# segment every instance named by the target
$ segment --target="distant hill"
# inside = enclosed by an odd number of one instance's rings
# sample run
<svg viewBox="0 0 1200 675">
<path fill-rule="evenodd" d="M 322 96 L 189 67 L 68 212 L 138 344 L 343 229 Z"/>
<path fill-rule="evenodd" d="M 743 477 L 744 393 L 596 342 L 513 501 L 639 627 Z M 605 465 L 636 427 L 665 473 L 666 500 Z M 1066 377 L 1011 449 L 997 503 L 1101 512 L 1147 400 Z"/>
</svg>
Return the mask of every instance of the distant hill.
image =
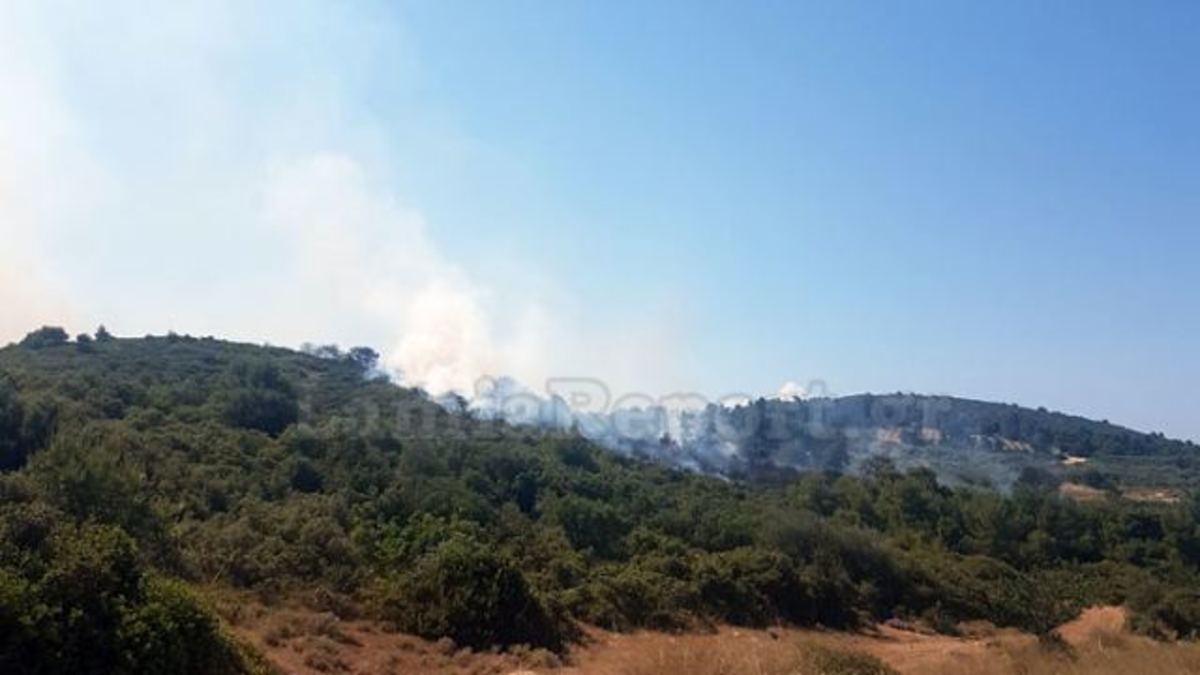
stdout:
<svg viewBox="0 0 1200 675">
<path fill-rule="evenodd" d="M 1168 439 L 1160 434 L 1144 434 L 1109 423 L 1038 409 L 950 397 L 908 394 L 864 395 L 803 400 L 761 399 L 733 409 L 714 406 L 681 418 L 679 438 L 666 448 L 733 475 L 753 476 L 775 469 L 858 471 L 873 457 L 888 457 L 901 468 L 930 467 L 947 483 L 1011 487 L 1025 469 L 1033 468 L 1068 477 L 1085 475 L 1095 482 L 1097 473 L 1118 481 L 1182 484 L 1197 478 L 1193 466 L 1198 448 L 1192 443 Z M 1166 473 L 1155 468 L 1172 464 L 1176 469 Z M 1180 474 L 1180 462 L 1190 470 Z"/>
<path fill-rule="evenodd" d="M 790 480 L 803 471 L 861 472 L 868 463 L 885 457 L 900 468 L 930 468 L 945 484 L 1009 488 L 1029 469 L 1102 487 L 1120 485 L 1200 486 L 1200 449 L 1192 442 L 1169 439 L 1158 433 L 1142 433 L 1110 423 L 1039 409 L 951 397 L 910 394 L 858 395 L 835 398 L 790 399 L 764 398 L 733 406 L 711 404 L 701 409 L 680 410 L 661 407 L 622 409 L 602 414 L 571 411 L 560 398 L 540 399 L 508 382 L 487 400 L 472 404 L 477 416 L 564 430 L 572 429 L 615 451 L 668 465 L 753 482 Z"/>
</svg>

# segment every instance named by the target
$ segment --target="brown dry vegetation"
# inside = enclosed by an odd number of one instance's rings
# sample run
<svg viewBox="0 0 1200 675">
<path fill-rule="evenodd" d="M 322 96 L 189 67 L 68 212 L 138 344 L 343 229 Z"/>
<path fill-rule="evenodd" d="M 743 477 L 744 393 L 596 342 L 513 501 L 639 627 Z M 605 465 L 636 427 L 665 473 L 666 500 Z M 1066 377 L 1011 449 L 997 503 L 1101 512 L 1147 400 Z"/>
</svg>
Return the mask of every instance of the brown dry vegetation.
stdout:
<svg viewBox="0 0 1200 675">
<path fill-rule="evenodd" d="M 492 652 L 481 653 L 459 648 L 450 640 L 430 641 L 392 631 L 384 624 L 354 618 L 353 612 L 343 612 L 342 618 L 332 611 L 316 611 L 299 602 L 265 605 L 250 594 L 221 593 L 214 603 L 233 635 L 261 655 L 281 673 L 303 675 L 326 673 L 364 675 L 415 675 L 439 673 L 454 675 L 499 675 L 533 668 L 554 669 L 561 666 L 561 660 L 549 651 L 518 648 L 503 654 Z"/>
<path fill-rule="evenodd" d="M 870 634 L 827 633 L 808 631 L 759 632 L 727 629 L 711 636 L 670 636 L 651 634 L 612 636 L 578 654 L 578 665 L 566 670 L 573 675 L 731 675 L 743 673 L 758 675 L 844 675 L 892 672 L 908 675 L 1148 675 L 1200 673 L 1200 647 L 1190 644 L 1163 644 L 1129 634 L 1124 627 L 1124 611 L 1114 608 L 1095 608 L 1059 630 L 1060 640 L 1040 641 L 1026 634 L 980 626 L 967 627 L 968 638 L 929 635 L 883 627 Z M 822 662 L 812 654 L 864 654 L 892 670 L 879 670 L 868 661 Z"/>
<path fill-rule="evenodd" d="M 1176 504 L 1183 501 L 1184 495 L 1178 490 L 1168 488 L 1154 487 L 1140 487 L 1126 489 L 1122 491 L 1122 497 L 1127 500 L 1132 502 L 1147 503 Z"/>
<path fill-rule="evenodd" d="M 1148 504 L 1180 504 L 1185 497 L 1179 490 L 1161 487 L 1130 487 L 1122 489 L 1119 493 L 1120 498 L 1128 502 Z M 1077 502 L 1084 503 L 1093 503 L 1105 501 L 1110 498 L 1110 493 L 1100 489 L 1079 483 L 1069 482 L 1064 482 L 1057 487 L 1060 494 Z"/>
<path fill-rule="evenodd" d="M 724 627 L 712 633 L 679 635 L 655 632 L 623 634 L 588 628 L 586 640 L 564 660 L 544 650 L 514 650 L 507 653 L 469 651 L 445 641 L 432 642 L 393 632 L 376 623 L 305 608 L 299 605 L 269 608 L 252 596 L 223 596 L 217 603 L 232 632 L 263 655 L 282 673 L 305 675 L 336 673 L 367 675 L 403 674 L 512 675 L 912 675 L 1085 675 L 1159 675 L 1200 672 L 1200 645 L 1159 643 L 1129 633 L 1125 628 L 1126 613 L 1120 608 L 1092 608 L 1056 631 L 1056 639 L 1042 640 L 1013 630 L 997 629 L 985 623 L 962 625 L 962 638 L 933 634 L 908 627 L 882 625 L 862 633 L 783 629 L 751 630 Z"/>
<path fill-rule="evenodd" d="M 1107 499 L 1108 495 L 1105 491 L 1089 486 L 1078 483 L 1068 482 L 1063 482 L 1058 489 L 1060 494 L 1081 503 L 1090 503 L 1103 501 Z"/>
</svg>

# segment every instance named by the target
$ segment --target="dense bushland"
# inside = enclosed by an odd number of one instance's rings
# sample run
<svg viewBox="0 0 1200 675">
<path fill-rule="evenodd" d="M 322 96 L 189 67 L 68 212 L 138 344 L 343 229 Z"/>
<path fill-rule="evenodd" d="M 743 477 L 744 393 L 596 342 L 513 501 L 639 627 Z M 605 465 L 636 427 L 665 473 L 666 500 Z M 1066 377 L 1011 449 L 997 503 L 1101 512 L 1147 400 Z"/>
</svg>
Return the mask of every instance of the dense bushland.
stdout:
<svg viewBox="0 0 1200 675">
<path fill-rule="evenodd" d="M 257 589 L 269 596 L 291 591 L 340 598 L 403 630 L 473 646 L 525 643 L 557 649 L 572 639 L 576 620 L 617 628 L 683 628 L 717 621 L 759 626 L 777 622 L 847 628 L 891 616 L 921 618 L 949 631 L 961 619 L 981 619 L 1041 632 L 1093 602 L 1128 602 L 1145 632 L 1191 637 L 1200 626 L 1200 601 L 1188 590 L 1200 582 L 1200 504 L 1075 503 L 1058 496 L 1053 483 L 1031 472 L 1011 494 L 941 487 L 929 471 L 900 472 L 880 461 L 860 477 L 810 473 L 785 484 L 756 488 L 619 457 L 571 434 L 511 427 L 452 414 L 415 392 L 373 377 L 374 352 L 323 348 L 304 353 L 186 337 L 75 340 L 50 329 L 0 351 L 0 664 L 5 672 L 110 672 L 116 668 L 213 674 L 241 666 L 209 613 L 191 597 L 186 584 Z"/>
<path fill-rule="evenodd" d="M 33 503 L 6 506 L 0 516 L 0 671 L 7 673 L 48 673 L 96 674 L 162 672 L 199 673 L 217 675 L 246 672 L 250 666 L 238 649 L 225 638 L 213 617 L 184 586 L 149 570 L 139 558 L 135 542 L 117 526 L 90 522 L 76 525 L 52 509 Z"/>
</svg>

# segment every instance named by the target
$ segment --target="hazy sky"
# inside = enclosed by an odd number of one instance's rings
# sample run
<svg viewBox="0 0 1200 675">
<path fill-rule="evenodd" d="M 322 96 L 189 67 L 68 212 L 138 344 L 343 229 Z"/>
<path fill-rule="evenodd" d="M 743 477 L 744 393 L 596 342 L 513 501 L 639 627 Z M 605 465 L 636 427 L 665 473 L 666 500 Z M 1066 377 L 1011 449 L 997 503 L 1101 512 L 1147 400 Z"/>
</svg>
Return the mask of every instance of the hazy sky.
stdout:
<svg viewBox="0 0 1200 675">
<path fill-rule="evenodd" d="M 120 336 L 175 331 L 289 345 L 306 341 L 376 345 L 409 382 L 467 389 L 479 374 L 511 374 L 536 387 L 548 376 L 595 375 L 620 392 L 770 393 L 787 381 L 824 380 L 835 393 L 921 391 L 1041 405 L 1200 440 L 1200 265 L 1200 4 L 1193 2 L 514 2 L 325 2 L 80 3 L 0 1 L 0 342 L 47 322 L 84 332 L 102 322 Z"/>
</svg>

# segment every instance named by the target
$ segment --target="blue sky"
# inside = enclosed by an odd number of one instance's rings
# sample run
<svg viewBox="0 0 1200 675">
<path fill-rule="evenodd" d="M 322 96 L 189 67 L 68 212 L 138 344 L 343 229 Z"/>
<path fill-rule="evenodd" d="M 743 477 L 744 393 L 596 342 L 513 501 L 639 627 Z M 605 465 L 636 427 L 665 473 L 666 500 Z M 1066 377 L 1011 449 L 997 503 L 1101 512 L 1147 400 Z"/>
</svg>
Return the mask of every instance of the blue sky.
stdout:
<svg viewBox="0 0 1200 675">
<path fill-rule="evenodd" d="M 0 20 L 0 84 L 17 95 L 0 99 L 0 194 L 8 252 L 0 252 L 0 301 L 13 308 L 0 323 L 0 339 L 52 319 L 81 331 L 102 320 L 119 333 L 182 331 L 288 344 L 309 340 L 376 344 L 413 382 L 464 389 L 478 375 L 511 373 L 536 386 L 549 375 L 602 377 L 616 392 L 770 393 L 786 381 L 825 380 L 833 392 L 916 390 L 1042 405 L 1200 440 L 1196 335 L 1200 328 L 1200 6 L 1187 2 L 1063 2 L 980 3 L 633 2 L 185 3 L 151 10 L 118 3 L 99 10 L 69 3 L 7 3 Z"/>
</svg>

